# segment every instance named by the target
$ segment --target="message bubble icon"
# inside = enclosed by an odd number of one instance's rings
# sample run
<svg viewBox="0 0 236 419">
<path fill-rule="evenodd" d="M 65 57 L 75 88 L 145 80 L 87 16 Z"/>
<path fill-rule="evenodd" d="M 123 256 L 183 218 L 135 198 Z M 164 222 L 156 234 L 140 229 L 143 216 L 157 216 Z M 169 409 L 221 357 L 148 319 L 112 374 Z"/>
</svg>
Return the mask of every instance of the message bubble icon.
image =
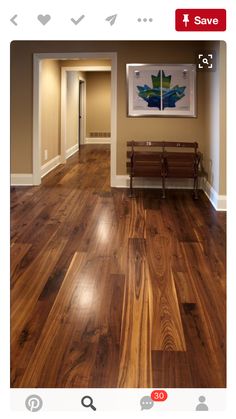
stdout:
<svg viewBox="0 0 236 419">
<path fill-rule="evenodd" d="M 142 410 L 148 410 L 152 408 L 154 404 L 154 403 L 150 396 L 146 396 L 142 397 L 140 401 L 141 409 Z"/>
</svg>

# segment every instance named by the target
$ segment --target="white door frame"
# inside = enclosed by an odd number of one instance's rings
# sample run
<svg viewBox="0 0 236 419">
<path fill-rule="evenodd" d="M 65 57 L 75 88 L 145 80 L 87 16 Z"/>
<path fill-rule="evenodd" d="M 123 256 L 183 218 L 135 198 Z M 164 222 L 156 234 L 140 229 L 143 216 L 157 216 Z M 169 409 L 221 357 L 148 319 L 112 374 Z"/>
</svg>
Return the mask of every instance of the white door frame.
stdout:
<svg viewBox="0 0 236 419">
<path fill-rule="evenodd" d="M 78 148 L 80 147 L 79 146 L 84 144 L 85 139 L 86 135 L 86 80 L 81 76 L 79 76 L 79 106 L 78 113 L 79 111 L 78 133 Z M 80 119 L 80 114 L 82 114 L 82 116 Z M 83 109 L 80 109 L 80 105 L 81 107 Z"/>
<path fill-rule="evenodd" d="M 106 71 L 111 71 L 113 67 L 109 66 L 70 66 L 72 67 L 66 66 L 68 67 L 61 67 L 61 162 L 65 164 L 66 158 L 66 119 L 67 111 L 66 107 L 67 101 L 67 73 L 70 72 L 83 72 L 81 71 L 88 72 L 95 71 L 99 72 Z M 86 132 L 86 123 L 83 128 L 84 133 L 83 137 L 86 138 L 85 130 Z M 86 83 L 86 80 L 81 76 L 78 78 Z M 86 108 L 86 103 L 84 99 L 85 110 Z"/>
<path fill-rule="evenodd" d="M 111 140 L 111 150 L 110 173 L 110 180 L 111 186 L 115 184 L 116 176 L 116 162 L 117 128 L 117 53 L 112 52 L 94 53 L 96 52 L 86 53 L 75 52 L 73 53 L 37 53 L 33 55 L 33 185 L 39 185 L 41 182 L 41 123 L 40 125 L 41 115 L 41 68 L 42 60 L 47 59 L 57 60 L 86 59 L 92 59 L 96 60 L 107 59 L 111 60 Z M 61 150 L 61 155 L 65 154 L 65 142 Z M 76 72 L 75 67 L 71 67 Z M 82 71 L 86 71 L 84 66 Z M 63 90 L 63 86 L 61 86 L 61 90 Z"/>
</svg>

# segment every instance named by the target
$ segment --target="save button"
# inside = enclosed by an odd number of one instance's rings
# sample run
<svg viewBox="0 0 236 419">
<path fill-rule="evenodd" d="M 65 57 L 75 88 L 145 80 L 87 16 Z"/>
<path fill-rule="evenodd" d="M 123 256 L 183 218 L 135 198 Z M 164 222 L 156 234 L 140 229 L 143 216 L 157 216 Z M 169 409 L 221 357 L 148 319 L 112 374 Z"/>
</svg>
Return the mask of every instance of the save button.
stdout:
<svg viewBox="0 0 236 419">
<path fill-rule="evenodd" d="M 226 9 L 177 9 L 175 13 L 175 27 L 176 31 L 226 31 Z"/>
</svg>

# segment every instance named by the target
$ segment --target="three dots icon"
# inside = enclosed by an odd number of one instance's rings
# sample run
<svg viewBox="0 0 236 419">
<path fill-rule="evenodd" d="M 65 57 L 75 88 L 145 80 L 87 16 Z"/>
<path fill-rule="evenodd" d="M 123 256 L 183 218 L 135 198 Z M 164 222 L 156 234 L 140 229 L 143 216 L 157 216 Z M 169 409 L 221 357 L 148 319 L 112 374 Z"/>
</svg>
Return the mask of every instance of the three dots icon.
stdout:
<svg viewBox="0 0 236 419">
<path fill-rule="evenodd" d="M 151 22 L 149 23 L 153 22 L 153 19 L 151 18 L 147 19 L 149 18 L 139 18 L 136 20 L 140 23 L 141 22 L 147 23 L 145 22 Z"/>
</svg>

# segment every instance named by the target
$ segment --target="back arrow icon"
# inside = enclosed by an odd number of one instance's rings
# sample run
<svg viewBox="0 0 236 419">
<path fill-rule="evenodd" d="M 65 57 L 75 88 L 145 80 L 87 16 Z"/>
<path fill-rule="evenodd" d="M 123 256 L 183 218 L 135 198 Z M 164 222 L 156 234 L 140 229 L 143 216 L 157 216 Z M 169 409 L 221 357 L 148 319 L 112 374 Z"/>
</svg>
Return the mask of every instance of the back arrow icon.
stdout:
<svg viewBox="0 0 236 419">
<path fill-rule="evenodd" d="M 18 25 L 16 21 L 14 20 L 16 19 L 18 15 L 17 14 L 13 16 L 10 20 L 16 27 Z"/>
</svg>

